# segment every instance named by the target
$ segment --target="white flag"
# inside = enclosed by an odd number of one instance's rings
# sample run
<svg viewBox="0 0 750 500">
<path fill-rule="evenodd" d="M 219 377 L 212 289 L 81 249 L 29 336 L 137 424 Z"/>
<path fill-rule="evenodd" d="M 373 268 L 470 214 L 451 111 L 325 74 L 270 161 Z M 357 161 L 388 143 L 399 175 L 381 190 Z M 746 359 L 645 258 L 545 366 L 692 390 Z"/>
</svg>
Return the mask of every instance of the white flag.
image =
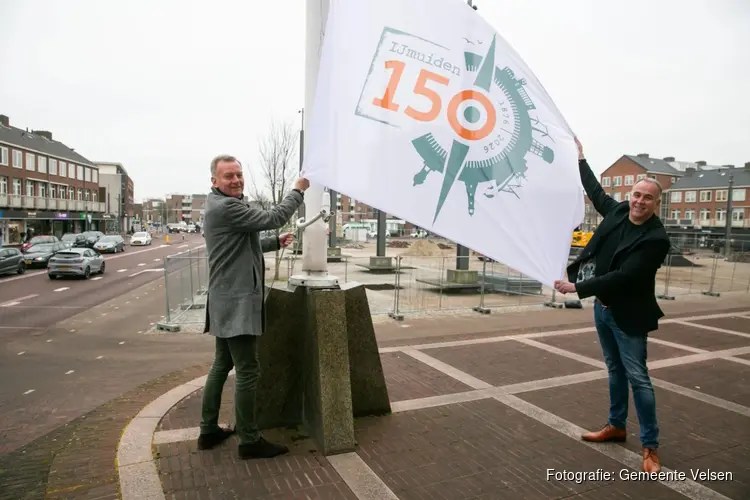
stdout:
<svg viewBox="0 0 750 500">
<path fill-rule="evenodd" d="M 583 203 L 576 149 L 570 128 L 536 77 L 509 44 L 475 11 L 460 0 L 331 0 L 324 38 L 314 103 L 310 118 L 303 172 L 308 179 L 438 234 L 503 263 L 547 285 L 564 276 L 573 229 L 583 221 Z"/>
</svg>

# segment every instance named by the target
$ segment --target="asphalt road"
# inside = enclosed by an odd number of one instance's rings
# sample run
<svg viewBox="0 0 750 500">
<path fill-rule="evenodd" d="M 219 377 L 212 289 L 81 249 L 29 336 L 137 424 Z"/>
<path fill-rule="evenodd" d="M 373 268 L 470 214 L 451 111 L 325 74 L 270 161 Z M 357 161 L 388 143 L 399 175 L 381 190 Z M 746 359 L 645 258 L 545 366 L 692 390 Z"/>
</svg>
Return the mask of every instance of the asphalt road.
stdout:
<svg viewBox="0 0 750 500">
<path fill-rule="evenodd" d="M 126 247 L 126 252 L 105 255 L 105 273 L 93 276 L 89 279 L 69 278 L 50 280 L 44 270 L 29 269 L 24 275 L 11 275 L 0 278 L 0 339 L 26 331 L 44 329 L 54 325 L 58 322 L 159 278 L 164 276 L 164 257 L 189 250 L 199 248 L 203 245 L 203 239 L 198 235 L 187 235 L 185 240 L 166 245 L 160 240 L 155 240 L 151 246 Z M 188 264 L 188 259 L 179 259 L 170 264 L 170 272 Z"/>
<path fill-rule="evenodd" d="M 126 252 L 106 257 L 107 269 L 101 279 L 82 280 L 78 279 L 49 280 L 45 272 L 28 271 L 26 275 L 0 279 L 0 456 L 9 453 L 130 390 L 161 375 L 211 361 L 213 353 L 212 339 L 205 335 L 146 333 L 165 313 L 164 256 L 203 246 L 200 235 L 191 235 L 165 248 L 155 241 L 151 248 L 127 248 Z"/>
</svg>

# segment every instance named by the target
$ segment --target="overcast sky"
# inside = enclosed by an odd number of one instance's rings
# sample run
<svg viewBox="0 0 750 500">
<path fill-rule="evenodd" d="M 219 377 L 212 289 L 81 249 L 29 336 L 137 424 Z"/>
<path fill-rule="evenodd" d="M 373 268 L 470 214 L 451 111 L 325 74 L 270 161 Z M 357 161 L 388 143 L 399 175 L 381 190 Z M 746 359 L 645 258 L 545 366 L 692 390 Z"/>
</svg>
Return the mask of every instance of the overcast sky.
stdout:
<svg viewBox="0 0 750 500">
<path fill-rule="evenodd" d="M 305 0 L 268 1 L 246 0 L 0 0 L 0 114 L 7 114 L 15 127 L 50 130 L 53 135 L 92 161 L 122 162 L 135 182 L 136 200 L 180 192 L 205 193 L 209 186 L 208 164 L 215 154 L 235 154 L 247 164 L 257 161 L 257 139 L 271 119 L 299 121 L 298 111 L 304 104 Z M 679 160 L 741 165 L 750 160 L 750 52 L 747 35 L 750 24 L 750 0 L 645 0 L 617 1 L 575 0 L 475 0 L 480 12 L 525 59 L 583 142 L 594 170 L 600 172 L 623 154 L 648 153 L 655 157 L 674 156 Z"/>
</svg>

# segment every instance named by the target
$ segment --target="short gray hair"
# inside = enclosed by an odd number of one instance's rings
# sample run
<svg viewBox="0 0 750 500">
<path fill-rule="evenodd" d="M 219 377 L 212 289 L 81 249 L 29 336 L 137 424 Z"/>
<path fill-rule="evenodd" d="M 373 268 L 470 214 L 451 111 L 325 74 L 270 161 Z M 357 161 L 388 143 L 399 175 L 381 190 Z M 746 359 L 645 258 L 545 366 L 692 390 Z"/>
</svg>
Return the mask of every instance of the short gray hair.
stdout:
<svg viewBox="0 0 750 500">
<path fill-rule="evenodd" d="M 214 158 L 211 162 L 210 167 L 210 172 L 212 177 L 216 176 L 217 167 L 219 162 L 237 162 L 241 167 L 241 162 L 233 156 L 229 155 L 219 155 Z"/>
<path fill-rule="evenodd" d="M 646 177 L 637 182 L 646 182 L 656 186 L 658 190 L 659 199 L 661 198 L 663 191 L 663 189 L 660 183 L 657 179 L 650 177 Z"/>
</svg>

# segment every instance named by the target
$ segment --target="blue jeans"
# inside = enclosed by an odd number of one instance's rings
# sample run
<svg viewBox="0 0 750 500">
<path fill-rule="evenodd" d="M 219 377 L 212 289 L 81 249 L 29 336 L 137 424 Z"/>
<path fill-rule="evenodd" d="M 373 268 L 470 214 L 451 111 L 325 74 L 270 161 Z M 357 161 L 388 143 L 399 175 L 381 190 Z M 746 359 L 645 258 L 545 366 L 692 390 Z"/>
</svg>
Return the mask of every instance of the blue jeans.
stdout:
<svg viewBox="0 0 750 500">
<path fill-rule="evenodd" d="M 640 426 L 640 439 L 644 448 L 657 449 L 659 431 L 656 414 L 655 395 L 646 364 L 647 356 L 647 335 L 628 335 L 617 326 L 610 310 L 595 300 L 595 324 L 609 376 L 610 408 L 608 423 L 614 427 L 625 429 L 628 411 L 628 382 L 632 387 L 635 406 Z"/>
</svg>

